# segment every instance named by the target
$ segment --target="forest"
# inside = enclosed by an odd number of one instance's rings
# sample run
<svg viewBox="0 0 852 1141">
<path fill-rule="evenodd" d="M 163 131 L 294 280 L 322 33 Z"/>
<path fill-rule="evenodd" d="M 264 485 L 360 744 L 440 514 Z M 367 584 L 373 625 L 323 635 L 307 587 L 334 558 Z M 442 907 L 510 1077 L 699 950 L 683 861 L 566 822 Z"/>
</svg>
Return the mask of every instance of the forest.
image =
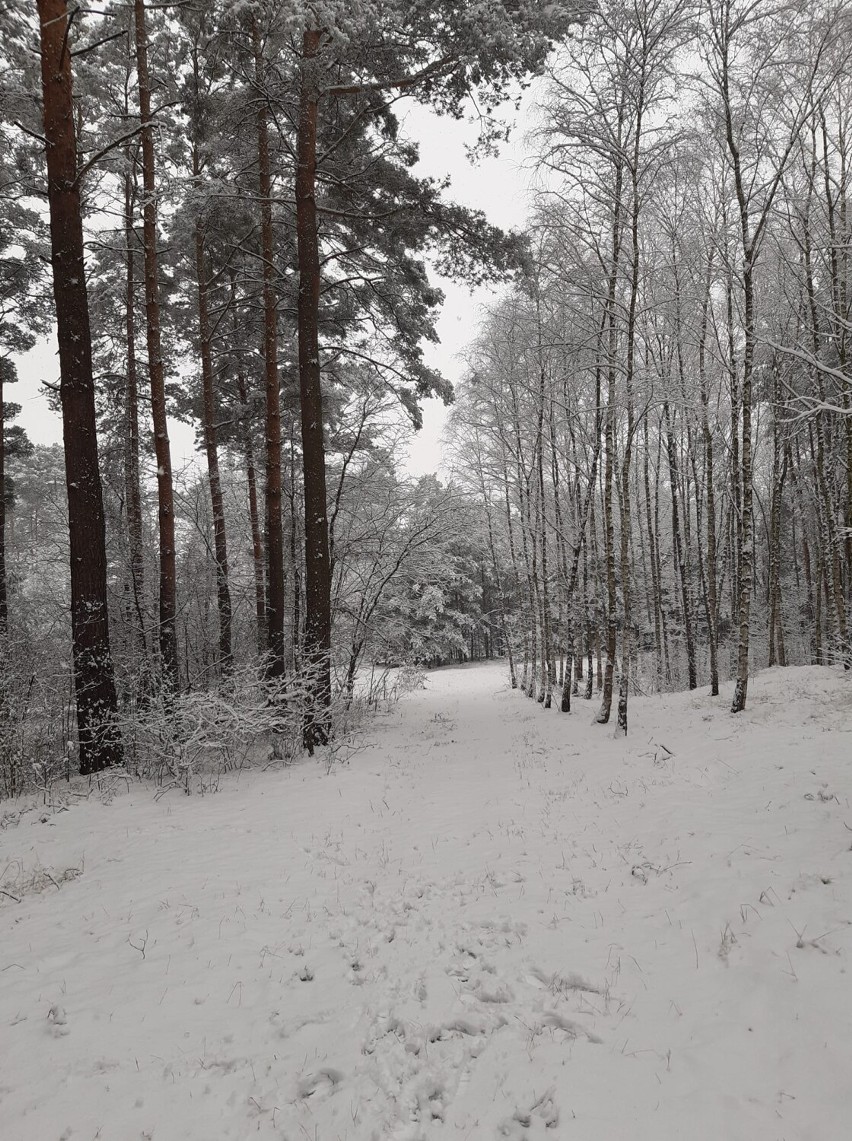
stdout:
<svg viewBox="0 0 852 1141">
<path fill-rule="evenodd" d="M 847 1141 L 852 1110 L 852 774 L 852 0 L 5 0 L 0 26 L 0 1138 L 23 1141 Z M 442 434 L 426 464 L 410 457 Z"/>
<path fill-rule="evenodd" d="M 746 709 L 750 673 L 767 665 L 851 664 L 848 612 L 852 596 L 852 389 L 850 385 L 850 5 L 674 0 L 561 4 L 297 4 L 276 0 L 79 5 L 16 2 L 0 12 L 0 254 L 0 513 L 0 785 L 12 795 L 46 772 L 184 772 L 192 752 L 218 737 L 273 737 L 277 756 L 323 747 L 342 734 L 379 673 L 505 655 L 512 686 L 567 714 L 574 698 L 595 702 L 597 720 L 627 734 L 629 696 L 735 682 L 732 711 Z M 422 177 L 403 109 L 414 100 L 439 117 L 477 120 L 471 159 L 497 151 L 529 91 L 525 142 L 532 187 L 527 227 L 504 233 L 480 210 L 454 202 L 449 178 Z M 64 448 L 31 445 L 10 399 L 19 356 L 56 329 L 59 380 L 42 379 L 63 422 Z M 426 363 L 443 299 L 440 280 L 491 287 L 455 385 Z M 402 457 L 426 399 L 450 405 L 441 476 L 409 476 Z M 173 470 L 169 420 L 194 425 L 198 459 L 189 472 Z"/>
</svg>

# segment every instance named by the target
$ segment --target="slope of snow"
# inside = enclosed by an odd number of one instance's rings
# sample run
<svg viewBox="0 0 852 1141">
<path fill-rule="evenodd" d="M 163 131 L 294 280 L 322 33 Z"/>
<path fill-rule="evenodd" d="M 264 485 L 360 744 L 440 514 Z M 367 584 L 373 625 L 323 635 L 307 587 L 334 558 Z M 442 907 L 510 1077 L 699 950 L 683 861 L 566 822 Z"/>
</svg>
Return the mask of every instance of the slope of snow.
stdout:
<svg viewBox="0 0 852 1141">
<path fill-rule="evenodd" d="M 500 666 L 442 670 L 368 731 L 371 745 L 329 776 L 315 763 L 223 781 L 218 795 L 187 798 L 137 786 L 107 805 L 92 799 L 42 822 L 34 812 L 0 831 L 0 875 L 48 870 L 47 889 L 16 902 L 0 896 L 0 1136 L 6 1141 L 337 1139 L 564 1138 L 589 1141 L 842 1141 L 852 1130 L 852 876 L 852 684 L 829 669 L 770 670 L 752 681 L 749 710 L 735 719 L 705 692 L 634 700 L 629 740 L 591 723 L 595 708 L 579 700 L 571 717 L 548 712 L 508 689 Z"/>
</svg>

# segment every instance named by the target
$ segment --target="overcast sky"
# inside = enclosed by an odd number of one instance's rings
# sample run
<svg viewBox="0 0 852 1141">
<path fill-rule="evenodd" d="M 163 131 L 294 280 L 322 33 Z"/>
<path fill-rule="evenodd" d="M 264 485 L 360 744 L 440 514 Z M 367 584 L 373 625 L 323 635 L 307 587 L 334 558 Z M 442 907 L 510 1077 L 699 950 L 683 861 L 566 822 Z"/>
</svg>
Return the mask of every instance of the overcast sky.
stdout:
<svg viewBox="0 0 852 1141">
<path fill-rule="evenodd" d="M 449 174 L 452 181 L 451 196 L 461 204 L 482 209 L 493 223 L 509 229 L 522 226 L 527 215 L 530 177 L 524 166 L 523 125 L 519 127 L 498 158 L 485 159 L 472 166 L 464 148 L 476 138 L 476 128 L 470 124 L 442 118 L 411 102 L 405 113 L 407 133 L 420 144 L 421 160 L 416 173 L 440 177 Z M 447 297 L 437 326 L 441 344 L 426 347 L 427 362 L 455 383 L 463 369 L 460 354 L 475 334 L 479 313 L 491 294 L 486 288 L 471 292 L 465 287 L 443 280 L 439 282 Z M 40 388 L 42 382 L 58 383 L 58 362 L 55 343 L 42 343 L 17 361 L 20 379 L 13 396 L 23 407 L 18 421 L 36 444 L 59 443 L 62 437 L 60 417 L 51 411 Z M 412 440 L 407 467 L 412 474 L 422 474 L 440 469 L 440 440 L 448 412 L 438 399 L 425 402 L 423 428 Z M 170 419 L 170 432 L 174 467 L 183 467 L 196 456 L 194 427 Z M 520 124 L 528 118 L 522 111 Z"/>
</svg>

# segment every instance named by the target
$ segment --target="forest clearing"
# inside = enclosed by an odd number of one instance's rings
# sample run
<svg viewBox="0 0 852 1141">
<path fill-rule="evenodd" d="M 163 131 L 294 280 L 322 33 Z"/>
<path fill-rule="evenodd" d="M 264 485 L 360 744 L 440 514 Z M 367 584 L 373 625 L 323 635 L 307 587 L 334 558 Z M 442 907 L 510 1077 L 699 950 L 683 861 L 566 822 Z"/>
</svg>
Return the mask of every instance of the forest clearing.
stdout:
<svg viewBox="0 0 852 1141">
<path fill-rule="evenodd" d="M 813 667 L 770 670 L 755 677 L 750 709 L 741 718 L 704 691 L 636 699 L 634 732 L 626 740 L 594 723 L 584 702 L 567 723 L 555 709 L 549 716 L 509 688 L 504 664 L 441 669 L 368 728 L 362 748 L 328 774 L 315 764 L 222 777 L 217 795 L 188 797 L 136 785 L 78 800 L 64 813 L 27 812 L 0 831 L 0 864 L 8 891 L 44 868 L 39 892 L 0 903 L 0 1023 L 4 1041 L 0 1132 L 16 1141 L 151 1138 L 155 1141 L 262 1138 L 297 1139 L 571 1138 L 580 1141 L 843 1141 L 852 1109 L 847 1063 L 852 1052 L 852 809 L 852 700 L 841 672 Z"/>
</svg>

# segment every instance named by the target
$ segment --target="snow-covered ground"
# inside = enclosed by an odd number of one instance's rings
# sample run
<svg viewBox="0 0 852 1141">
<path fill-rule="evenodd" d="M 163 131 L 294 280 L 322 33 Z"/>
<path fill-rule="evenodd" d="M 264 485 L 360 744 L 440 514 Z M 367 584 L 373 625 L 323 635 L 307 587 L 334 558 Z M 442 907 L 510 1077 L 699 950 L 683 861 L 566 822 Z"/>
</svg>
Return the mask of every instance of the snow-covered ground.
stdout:
<svg viewBox="0 0 852 1141">
<path fill-rule="evenodd" d="M 852 1136 L 852 771 L 852 682 L 829 669 L 772 670 L 752 680 L 749 711 L 735 719 L 705 692 L 634 700 L 628 741 L 591 722 L 595 708 L 579 700 L 570 719 L 508 691 L 502 667 L 444 669 L 369 729 L 370 745 L 328 776 L 315 760 L 285 772 L 255 772 L 223 780 L 218 794 L 191 798 L 138 786 L 105 805 L 95 797 L 57 815 L 29 813 L 0 831 L 0 878 L 21 884 L 41 867 L 57 882 L 16 902 L 0 896 L 0 1136 L 5 1141 L 304 1139 L 564 1138 L 579 1141 L 842 1141 Z"/>
</svg>

